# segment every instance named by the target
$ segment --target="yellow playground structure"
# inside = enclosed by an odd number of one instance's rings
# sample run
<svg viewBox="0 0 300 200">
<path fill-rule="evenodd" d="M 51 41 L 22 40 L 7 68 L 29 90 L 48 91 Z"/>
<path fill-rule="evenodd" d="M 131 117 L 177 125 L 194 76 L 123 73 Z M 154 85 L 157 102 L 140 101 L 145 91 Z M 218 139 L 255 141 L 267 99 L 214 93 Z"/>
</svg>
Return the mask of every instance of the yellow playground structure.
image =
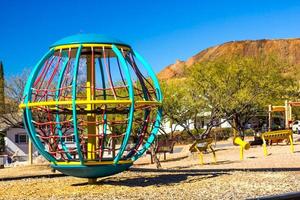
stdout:
<svg viewBox="0 0 300 200">
<path fill-rule="evenodd" d="M 300 106 L 300 102 L 285 101 L 285 105 L 281 106 L 277 106 L 271 105 L 268 106 L 268 131 L 261 134 L 260 139 L 261 137 L 264 157 L 268 155 L 267 145 L 272 145 L 273 143 L 277 143 L 285 141 L 286 143 L 290 145 L 290 152 L 294 154 L 295 148 L 294 150 L 293 132 L 290 126 L 292 122 L 292 108 Z M 190 147 L 190 152 L 197 152 L 199 155 L 199 162 L 202 166 L 204 164 L 203 153 L 211 150 L 213 156 L 213 160 L 216 164 L 216 155 L 215 151 L 212 146 L 214 140 L 211 138 L 206 138 L 204 139 L 199 139 L 194 142 Z M 238 135 L 237 129 L 233 129 L 233 145 L 240 147 L 240 160 L 244 160 L 244 151 L 250 149 L 250 143 L 246 141 Z M 279 112 L 283 113 L 284 117 L 284 125 L 282 130 L 272 130 L 272 118 L 275 112 Z"/>
<path fill-rule="evenodd" d="M 271 131 L 263 133 L 261 137 L 262 137 L 263 143 L 263 147 L 264 155 L 267 156 L 268 154 L 266 146 L 267 146 L 267 140 L 272 142 L 273 141 L 277 142 L 281 140 L 284 140 L 289 141 L 290 145 L 290 149 L 293 154 L 294 150 L 294 147 L 293 142 L 292 131 L 287 129 L 285 130 Z"/>
<path fill-rule="evenodd" d="M 292 108 L 294 107 L 298 107 L 300 106 L 300 102 L 294 102 L 288 101 L 286 100 L 284 106 L 277 106 L 269 105 L 268 110 L 268 124 L 269 124 L 268 128 L 268 132 L 263 133 L 261 137 L 263 141 L 263 151 L 265 156 L 269 155 L 268 154 L 266 146 L 267 146 L 267 141 L 269 141 L 271 145 L 273 141 L 277 143 L 286 140 L 290 145 L 290 149 L 292 153 L 294 152 L 293 135 L 291 128 L 291 125 L 293 121 L 292 118 Z M 272 114 L 275 112 L 282 112 L 284 115 L 284 128 L 285 129 L 281 130 L 272 131 Z"/>
<path fill-rule="evenodd" d="M 288 101 L 286 99 L 284 106 L 277 106 L 269 105 L 269 111 L 268 109 L 269 117 L 268 115 L 269 123 L 268 122 L 269 126 L 268 128 L 270 132 L 271 131 L 272 117 L 272 113 L 276 112 L 280 112 L 284 113 L 285 127 L 283 128 L 288 129 L 289 129 L 292 122 L 293 122 L 292 117 L 292 108 L 295 107 L 300 107 L 300 102 L 296 102 Z"/>
</svg>

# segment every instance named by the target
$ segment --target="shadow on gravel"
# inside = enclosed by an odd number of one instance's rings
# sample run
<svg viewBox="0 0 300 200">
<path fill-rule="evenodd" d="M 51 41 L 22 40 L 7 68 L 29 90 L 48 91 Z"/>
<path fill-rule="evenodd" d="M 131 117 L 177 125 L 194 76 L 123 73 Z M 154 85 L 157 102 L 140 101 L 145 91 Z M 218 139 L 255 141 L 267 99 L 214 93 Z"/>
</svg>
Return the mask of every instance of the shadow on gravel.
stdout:
<svg viewBox="0 0 300 200">
<path fill-rule="evenodd" d="M 180 173 L 221 173 L 239 171 L 259 172 L 275 172 L 294 171 L 300 171 L 300 168 L 229 168 L 209 169 L 161 169 L 141 168 L 130 168 L 129 171 L 138 172 L 161 172 Z"/>
<path fill-rule="evenodd" d="M 151 174 L 150 176 L 148 175 L 144 177 L 124 178 L 120 180 L 121 179 L 117 179 L 114 177 L 110 177 L 102 179 L 100 179 L 97 183 L 92 185 L 110 185 L 119 186 L 138 187 L 157 186 L 157 187 L 166 185 L 170 185 L 182 182 L 191 182 L 203 180 L 217 177 L 221 175 L 227 174 L 229 174 L 225 172 L 217 173 L 178 173 L 174 172 L 176 173 L 158 174 L 160 173 L 155 174 L 155 173 Z M 73 184 L 72 186 L 81 186 L 88 185 L 87 181 L 86 183 Z"/>
<path fill-rule="evenodd" d="M 51 174 L 35 175 L 22 176 L 16 177 L 8 177 L 0 178 L 0 181 L 9 181 L 20 180 L 24 179 L 39 178 L 55 178 L 68 176 L 60 173 L 58 174 Z"/>
<path fill-rule="evenodd" d="M 152 185 L 158 186 L 169 185 L 179 183 L 183 181 L 184 182 L 189 182 L 188 179 L 189 176 L 193 176 L 193 181 L 197 180 L 198 181 L 211 178 L 214 178 L 221 175 L 226 174 L 224 173 L 205 174 L 193 173 L 179 173 L 175 174 L 171 173 L 169 174 L 165 174 L 159 175 L 152 177 L 140 177 L 131 179 L 119 180 L 108 179 L 108 180 L 101 181 L 100 184 L 106 184 L 115 185 L 128 186 L 139 187 L 154 186 Z"/>
<path fill-rule="evenodd" d="M 215 152 L 228 150 L 228 148 L 217 148 L 216 147 Z"/>
<path fill-rule="evenodd" d="M 214 165 L 214 166 L 226 164 L 238 163 L 241 161 L 235 161 L 223 160 L 225 161 L 209 162 L 201 164 L 203 165 L 203 166 L 205 165 L 210 166 Z M 172 168 L 178 170 L 192 168 L 192 167 L 201 166 L 200 164 L 199 166 L 198 162 L 197 164 L 194 164 L 186 166 L 179 166 L 175 168 Z"/>
<path fill-rule="evenodd" d="M 168 158 L 165 160 L 160 160 L 161 163 L 173 161 L 179 161 L 183 159 L 188 158 L 188 156 L 182 156 L 180 157 L 172 158 Z M 150 163 L 150 159 L 149 157 L 149 162 L 141 163 L 134 164 L 134 165 L 139 166 L 149 165 Z"/>
<path fill-rule="evenodd" d="M 163 163 L 164 162 L 177 161 L 178 161 L 189 157 L 187 156 L 182 156 L 180 157 L 167 159 L 165 160 L 161 160 L 159 161 Z"/>
<path fill-rule="evenodd" d="M 99 180 L 95 185 L 110 185 L 121 186 L 136 187 L 157 186 L 157 187 L 165 185 L 170 185 L 182 182 L 191 182 L 203 180 L 218 177 L 218 176 L 230 174 L 230 172 L 237 171 L 265 172 L 270 171 L 276 172 L 289 171 L 300 171 L 300 168 L 268 168 L 270 169 L 263 168 L 241 169 L 234 168 L 228 169 L 160 169 L 130 168 L 129 172 L 130 171 L 135 172 L 147 172 L 152 174 L 150 176 L 145 174 L 145 177 L 141 177 L 117 179 L 114 177 L 110 177 Z M 81 186 L 89 184 L 86 182 L 72 185 L 73 186 Z"/>
<path fill-rule="evenodd" d="M 264 196 L 255 198 L 251 198 L 247 200 L 272 200 L 276 199 L 281 200 L 293 200 L 300 199 L 300 192 L 291 192 L 289 193 L 285 193 L 276 195 Z"/>
<path fill-rule="evenodd" d="M 246 158 L 253 159 L 258 158 L 255 156 L 249 156 Z"/>
<path fill-rule="evenodd" d="M 95 185 L 108 185 L 123 186 L 138 187 L 155 186 L 159 187 L 159 186 L 176 184 L 182 182 L 190 182 L 199 181 L 212 178 L 218 177 L 218 176 L 230 174 L 230 172 L 238 171 L 259 172 L 268 172 L 273 171 L 271 172 L 294 171 L 300 171 L 300 168 L 247 168 L 243 169 L 237 168 L 221 169 L 223 168 L 217 169 L 181 169 L 183 168 L 177 169 L 161 169 L 139 168 L 130 168 L 129 171 L 134 172 L 147 172 L 152 174 L 145 174 L 145 176 L 137 177 L 130 178 L 130 177 L 119 178 L 113 177 L 115 176 L 99 179 Z M 88 185 L 87 181 L 82 183 L 74 184 L 71 186 L 81 186 Z"/>
</svg>

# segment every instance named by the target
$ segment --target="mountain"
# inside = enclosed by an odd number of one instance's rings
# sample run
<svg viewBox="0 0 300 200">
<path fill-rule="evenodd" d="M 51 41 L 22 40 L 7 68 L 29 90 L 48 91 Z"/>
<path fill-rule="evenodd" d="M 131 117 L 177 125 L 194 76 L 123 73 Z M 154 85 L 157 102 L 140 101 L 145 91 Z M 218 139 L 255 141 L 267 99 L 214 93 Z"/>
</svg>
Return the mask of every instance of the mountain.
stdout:
<svg viewBox="0 0 300 200">
<path fill-rule="evenodd" d="M 221 57 L 242 56 L 253 57 L 265 55 L 266 56 L 270 55 L 274 55 L 289 62 L 290 64 L 295 65 L 300 64 L 300 38 L 295 38 L 291 39 L 279 39 L 269 40 L 265 39 L 259 40 L 253 40 L 233 41 L 229 42 L 219 45 L 208 48 L 202 51 L 185 61 L 176 60 L 176 63 L 170 65 L 166 67 L 161 71 L 157 74 L 159 79 L 164 80 L 172 78 L 177 78 L 182 77 L 186 67 L 189 67 L 196 63 L 201 62 L 210 61 Z"/>
</svg>

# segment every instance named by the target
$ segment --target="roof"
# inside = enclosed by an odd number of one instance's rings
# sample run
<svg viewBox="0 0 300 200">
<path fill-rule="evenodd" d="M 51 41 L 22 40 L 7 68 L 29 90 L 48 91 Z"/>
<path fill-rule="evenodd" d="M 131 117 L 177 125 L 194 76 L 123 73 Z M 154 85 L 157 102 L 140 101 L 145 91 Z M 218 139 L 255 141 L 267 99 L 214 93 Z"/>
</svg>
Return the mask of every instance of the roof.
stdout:
<svg viewBox="0 0 300 200">
<path fill-rule="evenodd" d="M 104 35 L 96 34 L 76 34 L 78 35 L 74 35 L 63 38 L 57 41 L 53 44 L 52 43 L 51 48 L 57 46 L 73 44 L 115 44 L 122 45 L 130 47 L 131 46 L 117 39 L 109 37 Z"/>
<path fill-rule="evenodd" d="M 6 134 L 6 130 L 7 131 L 11 128 L 24 128 L 24 127 L 22 119 L 22 112 L 17 112 L 13 113 L 3 114 L 1 118 L 0 119 L 0 134 Z"/>
</svg>

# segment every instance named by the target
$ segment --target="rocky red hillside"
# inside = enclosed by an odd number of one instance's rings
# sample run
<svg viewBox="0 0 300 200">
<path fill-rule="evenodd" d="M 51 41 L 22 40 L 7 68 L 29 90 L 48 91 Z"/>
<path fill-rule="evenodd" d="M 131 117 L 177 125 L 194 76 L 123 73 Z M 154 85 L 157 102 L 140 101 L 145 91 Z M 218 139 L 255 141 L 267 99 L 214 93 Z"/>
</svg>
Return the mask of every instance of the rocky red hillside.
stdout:
<svg viewBox="0 0 300 200">
<path fill-rule="evenodd" d="M 239 55 L 240 56 L 247 56 L 249 57 L 265 55 L 275 55 L 283 59 L 287 60 L 292 64 L 296 65 L 300 64 L 300 38 L 293 39 L 287 39 L 265 40 L 267 39 L 259 40 L 252 40 L 236 41 L 228 42 L 223 44 L 208 48 L 204 50 L 193 56 L 186 61 L 176 61 L 176 63 L 168 66 L 158 73 L 158 77 L 162 80 L 167 79 L 178 77 L 182 77 L 185 70 L 185 67 L 189 67 L 198 62 L 210 61 L 220 57 L 226 56 L 227 57 Z"/>
</svg>

